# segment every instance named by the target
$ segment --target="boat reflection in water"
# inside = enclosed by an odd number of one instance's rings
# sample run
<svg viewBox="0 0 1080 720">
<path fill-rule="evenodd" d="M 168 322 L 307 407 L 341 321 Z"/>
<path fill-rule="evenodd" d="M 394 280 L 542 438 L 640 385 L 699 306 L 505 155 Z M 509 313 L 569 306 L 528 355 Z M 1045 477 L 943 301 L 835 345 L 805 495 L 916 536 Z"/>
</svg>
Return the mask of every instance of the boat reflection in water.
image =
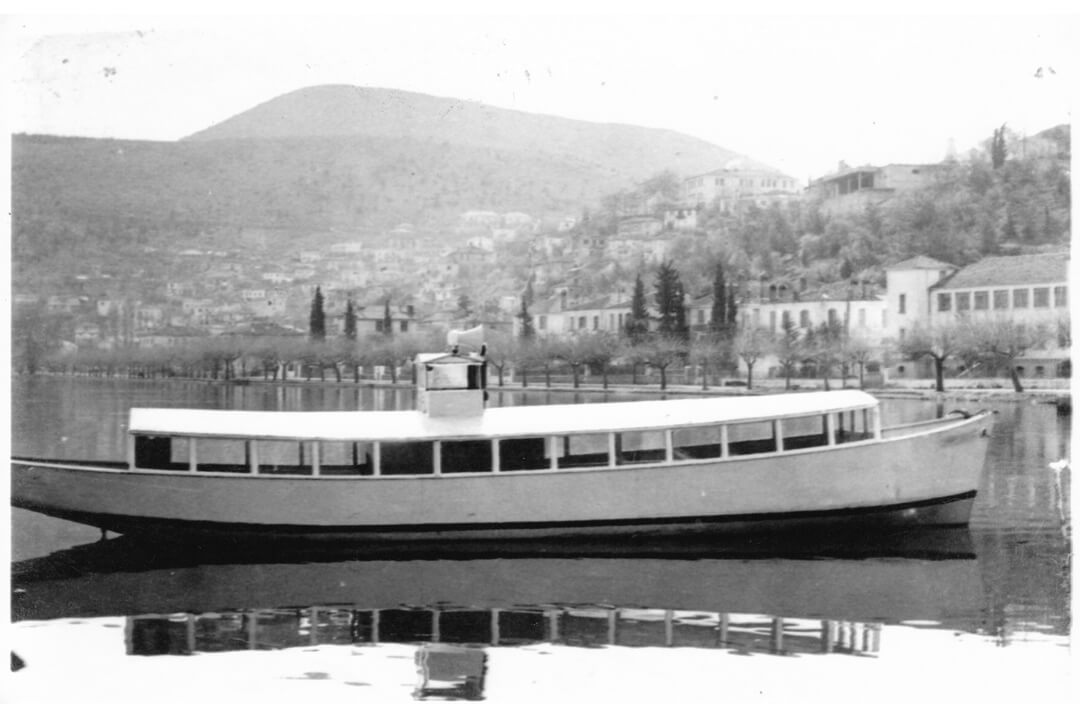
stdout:
<svg viewBox="0 0 1080 720">
<path fill-rule="evenodd" d="M 126 617 L 125 638 L 128 655 L 177 655 L 329 645 L 401 643 L 417 645 L 422 688 L 435 683 L 444 692 L 469 697 L 482 694 L 484 665 L 475 654 L 447 649 L 530 645 L 727 648 L 747 652 L 794 654 L 842 652 L 869 654 L 879 651 L 881 624 L 919 620 L 975 632 L 972 609 L 980 607 L 984 591 L 968 530 L 960 527 L 865 539 L 856 555 L 850 537 L 800 543 L 794 548 L 750 542 L 719 548 L 700 541 L 518 547 L 516 556 L 461 547 L 412 552 L 338 549 L 332 554 L 282 550 L 200 554 L 176 548 L 149 547 L 120 538 L 79 547 L 15 565 L 13 615 L 16 621 L 82 617 Z M 446 688 L 447 667 L 461 681 Z"/>
</svg>

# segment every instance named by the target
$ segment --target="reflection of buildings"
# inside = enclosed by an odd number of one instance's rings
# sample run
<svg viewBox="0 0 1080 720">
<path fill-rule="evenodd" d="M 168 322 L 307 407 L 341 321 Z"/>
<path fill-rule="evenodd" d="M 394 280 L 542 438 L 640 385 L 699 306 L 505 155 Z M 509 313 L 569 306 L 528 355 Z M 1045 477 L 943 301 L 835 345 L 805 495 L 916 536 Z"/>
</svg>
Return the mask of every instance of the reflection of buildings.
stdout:
<svg viewBox="0 0 1080 720">
<path fill-rule="evenodd" d="M 461 609 L 423 608 L 361 609 L 345 607 L 318 607 L 201 614 L 148 615 L 128 618 L 125 635 L 128 655 L 180 655 L 238 650 L 263 650 L 324 644 L 386 643 L 454 645 L 515 646 L 543 643 L 582 647 L 600 646 L 725 648 L 746 652 L 764 652 L 776 654 L 846 653 L 878 653 L 881 624 L 826 620 L 795 620 L 763 615 L 585 606 L 581 607 L 504 609 Z M 456 657 L 445 662 L 455 666 L 476 660 Z"/>
</svg>

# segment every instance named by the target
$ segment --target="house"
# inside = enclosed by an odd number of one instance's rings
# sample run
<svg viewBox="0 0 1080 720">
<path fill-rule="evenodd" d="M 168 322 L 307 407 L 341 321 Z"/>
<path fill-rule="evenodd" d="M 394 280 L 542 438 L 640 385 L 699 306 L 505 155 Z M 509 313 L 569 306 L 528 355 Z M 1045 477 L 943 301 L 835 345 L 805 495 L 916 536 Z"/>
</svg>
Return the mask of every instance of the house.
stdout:
<svg viewBox="0 0 1080 720">
<path fill-rule="evenodd" d="M 865 165 L 853 168 L 841 163 L 838 172 L 813 180 L 808 189 L 808 194 L 820 200 L 822 212 L 826 214 L 862 212 L 868 205 L 880 204 L 893 198 L 897 193 L 920 189 L 935 183 L 947 166 L 943 164 L 891 164 L 879 166 Z"/>
<path fill-rule="evenodd" d="M 570 304 L 568 290 L 563 289 L 554 297 L 534 304 L 528 308 L 533 321 L 533 327 L 537 334 L 554 336 L 596 331 L 618 332 L 622 330 L 630 316 L 631 302 L 621 292 L 612 297 Z M 520 334 L 520 318 L 515 318 L 514 333 Z"/>
<path fill-rule="evenodd" d="M 672 230 L 691 230 L 696 228 L 698 224 L 698 210 L 694 207 L 687 208 L 677 208 L 669 209 L 664 211 L 663 225 L 665 229 Z"/>
<path fill-rule="evenodd" d="M 987 257 L 962 269 L 921 255 L 886 268 L 887 285 L 886 300 L 892 322 L 890 330 L 893 340 L 901 341 L 916 328 L 948 327 L 964 319 L 1009 318 L 1023 324 L 1038 324 L 1053 329 L 1068 323 L 1068 284 L 1070 257 L 1068 253 L 1046 253 L 1040 254 Z M 1042 348 L 1028 351 L 1017 364 L 1019 374 L 1048 377 L 1061 375 L 1069 356 L 1068 337 L 1061 337 Z M 915 365 L 914 371 L 908 370 L 910 363 L 904 367 L 908 376 L 928 376 L 930 367 Z"/>
<path fill-rule="evenodd" d="M 965 318 L 977 320 L 981 318 L 1006 317 L 1025 325 L 1046 327 L 1055 337 L 1041 347 L 1028 350 L 1016 364 L 1018 374 L 1037 377 L 1060 377 L 1069 358 L 1069 340 L 1061 331 L 1069 325 L 1068 285 L 1070 257 L 1067 253 L 1047 253 L 1032 255 L 987 257 L 948 276 L 929 288 L 929 325 L 934 326 L 949 326 Z"/>
<path fill-rule="evenodd" d="M 751 197 L 772 197 L 781 198 L 794 197 L 798 191 L 796 179 L 768 167 L 756 164 L 744 159 L 738 158 L 726 163 L 724 167 L 713 171 L 684 178 L 682 185 L 682 199 L 685 206 L 718 205 L 724 210 L 731 210 L 740 199 Z"/>
<path fill-rule="evenodd" d="M 926 326 L 930 318 L 930 288 L 956 271 L 957 267 L 926 256 L 916 256 L 886 268 L 886 305 L 892 312 L 894 318 L 893 335 L 899 340 L 903 340 L 913 327 L 920 324 Z"/>
<path fill-rule="evenodd" d="M 207 336 L 207 332 L 191 328 L 170 326 L 160 329 L 138 333 L 135 338 L 136 346 L 143 349 L 166 347 L 183 347 Z"/>
<path fill-rule="evenodd" d="M 139 305 L 135 311 L 135 325 L 137 329 L 144 329 L 158 327 L 164 323 L 165 315 L 165 308 L 158 305 Z"/>
<path fill-rule="evenodd" d="M 618 219 L 617 230 L 618 234 L 623 235 L 639 235 L 650 236 L 658 234 L 663 230 L 663 221 L 655 216 L 638 214 L 625 216 Z"/>
<path fill-rule="evenodd" d="M 863 337 L 872 345 L 883 346 L 889 338 L 887 302 L 878 287 L 855 280 L 830 283 L 810 286 L 799 281 L 770 283 L 752 299 L 741 299 L 738 310 L 740 324 L 764 329 L 773 335 L 780 335 L 788 323 L 802 333 L 825 324 L 838 325 L 847 329 L 849 333 Z M 700 311 L 707 299 L 710 309 L 696 316 L 694 321 L 704 319 L 707 324 L 711 319 L 711 306 L 711 294 L 692 307 Z"/>
<path fill-rule="evenodd" d="M 101 327 L 96 323 L 92 322 L 81 322 L 76 325 L 74 332 L 74 340 L 76 344 L 80 346 L 89 345 L 96 345 L 102 337 Z"/>
</svg>

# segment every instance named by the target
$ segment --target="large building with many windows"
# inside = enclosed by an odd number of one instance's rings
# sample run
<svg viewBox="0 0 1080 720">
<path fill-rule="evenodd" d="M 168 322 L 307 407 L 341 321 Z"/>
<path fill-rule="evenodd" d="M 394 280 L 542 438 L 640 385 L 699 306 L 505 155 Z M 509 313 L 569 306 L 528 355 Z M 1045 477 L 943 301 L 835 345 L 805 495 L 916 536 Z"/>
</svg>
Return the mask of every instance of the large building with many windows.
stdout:
<svg viewBox="0 0 1080 720">
<path fill-rule="evenodd" d="M 1041 254 L 1035 255 L 988 257 L 960 270 L 929 288 L 930 324 L 954 323 L 961 315 L 978 316 L 982 314 L 1005 313 L 1019 322 L 1032 323 L 1055 323 L 1058 317 L 1068 312 L 1068 278 L 1069 256 L 1065 254 Z"/>
</svg>

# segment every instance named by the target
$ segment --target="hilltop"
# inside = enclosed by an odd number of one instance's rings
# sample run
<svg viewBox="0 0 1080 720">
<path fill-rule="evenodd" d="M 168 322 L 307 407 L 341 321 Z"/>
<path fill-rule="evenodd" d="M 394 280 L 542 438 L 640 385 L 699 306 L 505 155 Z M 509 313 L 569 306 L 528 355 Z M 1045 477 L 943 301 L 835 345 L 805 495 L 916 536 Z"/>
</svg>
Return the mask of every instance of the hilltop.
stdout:
<svg viewBox="0 0 1080 720">
<path fill-rule="evenodd" d="M 546 159 L 551 162 L 592 169 L 602 176 L 626 180 L 640 180 L 665 169 L 681 175 L 700 173 L 719 167 L 737 156 L 735 152 L 677 132 L 620 124 L 595 123 L 504 109 L 470 101 L 388 89 L 329 85 L 301 89 L 278 97 L 188 137 L 184 142 L 297 138 L 375 138 L 394 141 L 407 140 L 426 145 L 478 148 Z"/>
</svg>

